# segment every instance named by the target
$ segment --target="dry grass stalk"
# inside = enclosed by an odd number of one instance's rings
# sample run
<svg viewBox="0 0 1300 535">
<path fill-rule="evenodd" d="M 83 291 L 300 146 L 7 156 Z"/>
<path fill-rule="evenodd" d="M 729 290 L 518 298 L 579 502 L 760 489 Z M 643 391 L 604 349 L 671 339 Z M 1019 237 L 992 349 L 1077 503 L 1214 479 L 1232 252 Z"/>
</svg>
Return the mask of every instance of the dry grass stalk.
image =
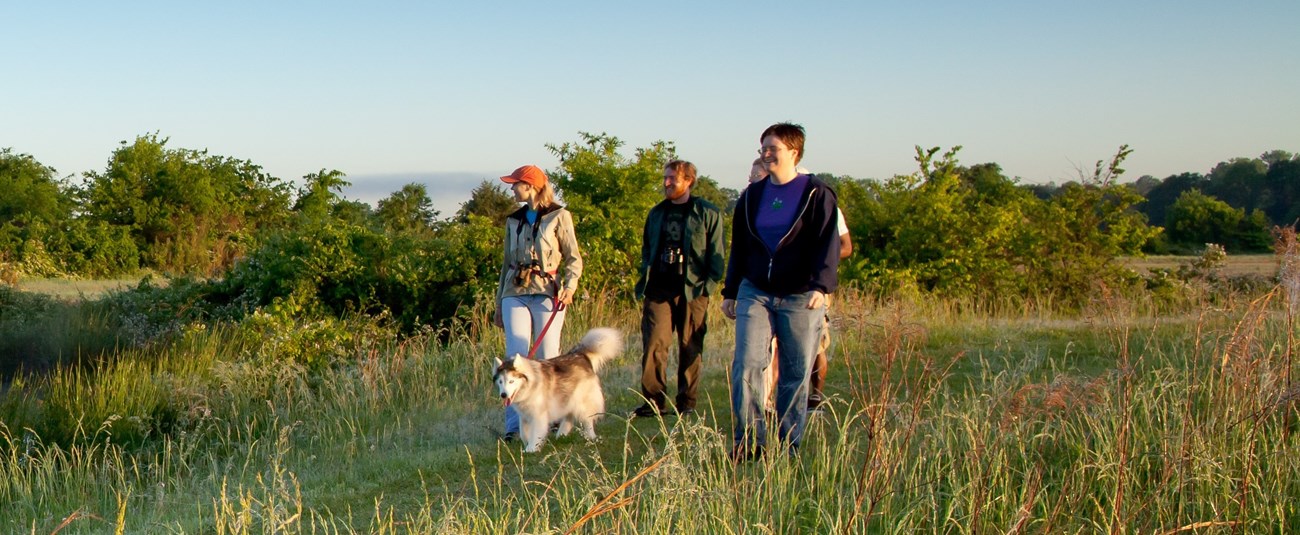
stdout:
<svg viewBox="0 0 1300 535">
<path fill-rule="evenodd" d="M 1285 381 L 1290 391 L 1295 385 L 1292 378 L 1292 362 L 1297 343 L 1295 336 L 1295 319 L 1297 310 L 1300 306 L 1300 241 L 1294 227 L 1274 227 L 1273 232 L 1275 240 L 1274 245 L 1275 254 L 1279 257 L 1279 285 L 1285 289 L 1287 297 L 1287 317 L 1286 330 L 1287 336 L 1285 352 Z M 1293 414 L 1288 412 L 1286 429 L 1289 437 L 1290 422 Z"/>
<path fill-rule="evenodd" d="M 859 521 L 869 521 L 898 476 L 901 463 L 895 456 L 904 454 L 915 439 L 925 410 L 930 407 L 941 390 L 954 365 L 964 357 L 965 353 L 960 353 L 944 366 L 919 351 L 929 333 L 920 323 L 910 320 L 911 306 L 899 301 L 892 301 L 884 307 L 885 321 L 877 329 L 884 334 L 872 344 L 872 353 L 879 356 L 879 367 L 870 374 L 849 365 L 850 392 L 856 403 L 862 406 L 862 420 L 866 426 L 868 444 L 866 454 L 858 471 L 853 511 L 844 526 L 844 533 L 854 533 Z M 892 425 L 897 429 L 885 431 Z"/>
<path fill-rule="evenodd" d="M 887 479 L 884 457 L 883 443 L 879 439 L 895 388 L 892 378 L 895 363 L 899 362 L 899 355 L 909 343 L 908 336 L 917 332 L 917 327 L 906 320 L 906 315 L 901 304 L 895 301 L 888 305 L 887 324 L 880 329 L 887 334 L 881 339 L 874 351 L 881 357 L 878 383 L 873 384 L 866 374 L 858 372 L 853 366 L 849 366 L 851 394 L 864 408 L 864 421 L 867 426 L 868 451 L 859 469 L 853 511 L 845 527 L 845 533 L 849 533 L 856 522 L 865 502 L 869 501 L 864 517 L 869 521 L 882 497 L 886 486 L 883 482 Z"/>
<path fill-rule="evenodd" d="M 1277 378 L 1283 378 L 1283 392 L 1289 388 L 1290 367 L 1289 356 L 1283 370 L 1276 369 L 1276 364 L 1268 361 L 1266 352 L 1261 348 L 1258 339 L 1263 326 L 1266 322 L 1273 299 L 1280 294 L 1276 288 L 1267 294 L 1252 301 L 1241 319 L 1234 327 L 1219 363 L 1225 394 L 1229 392 L 1236 393 L 1228 398 L 1239 404 L 1237 413 L 1243 415 L 1238 421 L 1228 424 L 1228 429 L 1250 421 L 1257 427 L 1263 418 L 1276 404 Z"/>
<path fill-rule="evenodd" d="M 1220 365 L 1225 368 L 1231 363 L 1244 364 L 1249 360 L 1249 356 L 1256 350 L 1256 334 L 1266 318 L 1269 305 L 1278 292 L 1274 290 L 1265 295 L 1254 300 L 1250 303 L 1242 320 L 1237 323 L 1221 358 Z"/>
<path fill-rule="evenodd" d="M 1289 308 L 1292 313 L 1300 306 L 1300 242 L 1297 238 L 1296 230 L 1291 227 L 1274 227 L 1272 232 L 1274 237 L 1274 251 L 1279 261 L 1278 282 L 1286 290 Z"/>
<path fill-rule="evenodd" d="M 51 533 L 51 535 L 55 535 L 75 521 L 86 518 L 103 521 L 103 519 L 93 514 L 85 513 L 80 510 L 75 510 L 62 520 L 62 521 Z"/>
<path fill-rule="evenodd" d="M 1036 503 L 1038 494 L 1042 487 L 1043 469 L 1040 464 L 1029 479 L 1024 501 L 1017 512 L 1016 519 L 1011 528 L 1006 531 L 1007 535 L 1024 532 L 1025 524 L 1030 520 L 1034 504 Z"/>
<path fill-rule="evenodd" d="M 1234 521 L 1204 521 L 1190 524 L 1171 530 L 1162 533 L 1162 535 L 1172 535 L 1183 532 L 1199 530 L 1203 528 L 1226 527 L 1234 527 L 1240 524 L 1240 522 Z"/>
<path fill-rule="evenodd" d="M 1002 407 L 1002 417 L 1000 421 L 1000 429 L 1004 431 L 1017 422 L 1028 421 L 1050 421 L 1067 417 L 1096 406 L 1102 400 L 1102 392 L 1106 385 L 1105 377 L 1100 377 L 1087 381 L 1068 375 L 1061 375 L 1056 377 L 1049 383 L 1026 384 L 1017 389 L 1008 396 Z"/>
<path fill-rule="evenodd" d="M 575 532 L 580 527 L 587 522 L 603 514 L 630 504 L 634 501 L 634 497 L 623 498 L 611 504 L 611 500 L 627 488 L 659 467 L 669 456 L 665 455 L 639 472 L 631 478 L 625 481 L 590 508 L 583 516 L 565 531 L 565 535 Z"/>
</svg>

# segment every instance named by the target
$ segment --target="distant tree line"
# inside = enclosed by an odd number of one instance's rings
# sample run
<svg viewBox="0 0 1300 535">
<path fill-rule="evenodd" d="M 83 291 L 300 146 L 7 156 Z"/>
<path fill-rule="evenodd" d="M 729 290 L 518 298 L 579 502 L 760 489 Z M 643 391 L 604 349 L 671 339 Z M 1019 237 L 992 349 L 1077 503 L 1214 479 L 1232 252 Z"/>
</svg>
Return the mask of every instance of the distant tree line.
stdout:
<svg viewBox="0 0 1300 535">
<path fill-rule="evenodd" d="M 1129 150 L 1125 146 L 1108 162 L 1099 161 L 1093 174 L 1061 187 L 1047 200 L 1035 196 L 1032 191 L 1004 175 L 996 164 L 960 165 L 957 158 L 960 146 L 944 151 L 917 148 L 918 173 L 896 176 L 883 181 L 828 177 L 835 185 L 853 237 L 855 254 L 841 266 L 841 277 L 881 293 L 915 289 L 950 296 L 1001 299 L 1013 296 L 1050 299 L 1067 304 L 1081 304 L 1096 292 L 1099 283 L 1118 288 L 1130 285 L 1130 276 L 1117 259 L 1139 253 L 1141 246 L 1159 233 L 1135 208 L 1143 198 L 1130 188 L 1116 183 Z"/>
<path fill-rule="evenodd" d="M 1266 252 L 1271 248 L 1270 228 L 1275 227 L 1295 227 L 1300 220 L 1300 156 L 1283 150 L 1273 150 L 1254 158 L 1236 158 L 1217 164 L 1207 175 L 1191 172 L 1171 175 L 1161 180 L 1148 175 L 1138 179 L 1130 186 L 1145 199 L 1136 209 L 1147 216 L 1148 223 L 1165 230 L 1144 245 L 1145 252 L 1159 254 L 1197 252 L 1208 243 L 1218 244 L 1235 253 Z M 1052 198 L 1061 188 L 1053 184 L 1029 186 L 1040 198 Z"/>
<path fill-rule="evenodd" d="M 167 139 L 151 133 L 120 144 L 102 170 L 64 178 L 31 156 L 0 148 L 0 271 L 9 281 L 19 277 L 104 277 L 149 271 L 191 278 L 172 285 L 186 295 L 173 307 L 200 316 L 237 316 L 268 308 L 291 314 L 379 314 L 410 328 L 463 316 L 490 300 L 501 258 L 501 221 L 517 205 L 495 176 L 484 180 L 454 214 L 445 218 L 435 211 L 423 185 L 410 183 L 373 206 L 341 197 L 347 176 L 336 170 L 319 170 L 295 184 L 266 174 L 254 163 L 197 150 L 170 148 Z M 840 272 L 847 283 L 883 293 L 905 289 L 971 297 L 1037 296 L 1080 304 L 1102 283 L 1116 289 L 1135 282 L 1116 259 L 1144 252 L 1194 251 L 1215 242 L 1233 251 L 1266 251 L 1270 225 L 1293 225 L 1299 214 L 1300 159 L 1283 151 L 1221 163 L 1208 176 L 1186 173 L 1159 180 L 1146 176 L 1131 184 L 1120 184 L 1127 147 L 1066 185 L 1024 185 L 1004 174 L 996 163 L 961 166 L 958 147 L 945 151 L 917 148 L 918 172 L 879 180 L 820 174 L 836 187 L 857 247 Z M 586 263 L 582 287 L 590 295 L 628 296 L 632 288 L 644 215 L 661 197 L 662 167 L 677 155 L 673 144 L 660 141 L 625 155 L 621 139 L 605 134 L 580 133 L 576 141 L 547 145 L 560 164 L 548 172 L 573 214 Z M 723 207 L 731 207 L 739 193 L 705 176 L 693 192 Z"/>
</svg>

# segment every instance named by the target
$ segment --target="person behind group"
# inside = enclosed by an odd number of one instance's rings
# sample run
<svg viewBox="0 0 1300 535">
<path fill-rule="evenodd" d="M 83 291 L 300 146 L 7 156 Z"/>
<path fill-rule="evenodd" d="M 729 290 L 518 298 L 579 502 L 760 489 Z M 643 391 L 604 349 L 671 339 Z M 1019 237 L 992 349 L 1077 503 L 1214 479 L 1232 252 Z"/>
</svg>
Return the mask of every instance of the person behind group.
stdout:
<svg viewBox="0 0 1300 535">
<path fill-rule="evenodd" d="M 797 452 L 806 422 L 809 374 L 824 321 L 826 297 L 836 290 L 840 244 L 836 224 L 837 199 L 834 191 L 819 179 L 796 171 L 804 153 L 805 134 L 802 126 L 780 122 L 763 130 L 759 153 L 768 173 L 766 177 L 749 185 L 741 195 L 735 208 L 729 260 L 724 284 L 722 310 L 727 317 L 736 320 L 736 348 L 732 366 L 733 460 L 746 460 L 762 454 L 767 442 L 763 411 L 764 371 L 771 363 L 770 342 L 777 339 L 779 377 L 776 390 L 776 414 L 781 441 L 793 453 Z"/>
<path fill-rule="evenodd" d="M 643 348 L 641 390 L 646 403 L 636 409 L 632 415 L 642 417 L 655 416 L 666 412 L 666 369 L 674 330 L 677 334 L 678 359 L 677 388 L 674 406 L 679 415 L 691 414 L 695 408 L 703 345 L 706 332 L 709 301 L 724 273 L 722 219 L 720 210 L 709 201 L 690 195 L 697 178 L 697 168 L 690 162 L 675 160 L 664 166 L 663 191 L 665 199 L 650 209 L 644 225 L 639 276 L 635 289 L 637 297 L 643 299 L 642 316 Z"/>
<path fill-rule="evenodd" d="M 824 316 L 822 332 L 818 344 L 816 353 L 810 374 L 808 404 L 808 410 L 813 411 L 819 410 L 824 398 L 823 390 L 828 369 L 829 360 L 828 355 L 831 338 L 829 316 L 829 310 L 832 302 L 831 295 L 827 295 L 826 308 L 828 313 Z M 836 209 L 836 226 L 839 237 L 839 257 L 841 261 L 851 256 L 853 248 L 850 233 L 842 210 Z M 806 170 L 800 169 L 805 174 Z"/>
<path fill-rule="evenodd" d="M 527 357 L 535 340 L 538 346 L 533 358 L 546 359 L 560 355 L 560 341 L 565 315 L 564 307 L 571 302 L 583 269 L 571 214 L 555 200 L 554 190 L 545 173 L 537 166 L 525 165 L 500 179 L 510 185 L 516 202 L 525 203 L 506 218 L 503 263 L 496 296 L 497 306 L 494 316 L 494 324 L 505 329 L 505 353 L 507 358 Z M 519 416 L 512 406 L 505 409 L 505 441 L 519 437 Z"/>
</svg>

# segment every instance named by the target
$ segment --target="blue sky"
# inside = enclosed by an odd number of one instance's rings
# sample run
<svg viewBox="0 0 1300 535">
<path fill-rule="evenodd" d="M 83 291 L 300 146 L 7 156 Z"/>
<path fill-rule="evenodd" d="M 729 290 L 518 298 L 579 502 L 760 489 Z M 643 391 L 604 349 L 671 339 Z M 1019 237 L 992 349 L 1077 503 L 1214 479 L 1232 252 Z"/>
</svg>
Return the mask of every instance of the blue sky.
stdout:
<svg viewBox="0 0 1300 535">
<path fill-rule="evenodd" d="M 725 187 L 742 185 L 764 126 L 789 119 L 807 127 L 806 168 L 876 179 L 914 171 L 914 146 L 964 146 L 958 157 L 966 164 L 993 162 L 1024 182 L 1066 181 L 1126 143 L 1133 147 L 1126 178 L 1206 171 L 1220 161 L 1279 149 L 1300 152 L 1300 1 L 1019 2 L 481 2 L 6 2 L 0 44 L 7 59 L 0 101 L 0 146 L 31 155 L 65 175 L 101 170 L 118 143 L 153 131 L 171 139 L 168 145 L 254 161 L 276 177 L 292 180 L 321 169 L 341 169 L 355 185 L 349 196 L 372 202 L 410 181 L 426 182 L 444 214 L 455 209 L 480 179 L 499 176 L 526 162 L 553 169 L 558 163 L 544 144 L 578 140 L 578 131 L 606 132 L 625 140 L 628 152 L 662 138 Z"/>
</svg>

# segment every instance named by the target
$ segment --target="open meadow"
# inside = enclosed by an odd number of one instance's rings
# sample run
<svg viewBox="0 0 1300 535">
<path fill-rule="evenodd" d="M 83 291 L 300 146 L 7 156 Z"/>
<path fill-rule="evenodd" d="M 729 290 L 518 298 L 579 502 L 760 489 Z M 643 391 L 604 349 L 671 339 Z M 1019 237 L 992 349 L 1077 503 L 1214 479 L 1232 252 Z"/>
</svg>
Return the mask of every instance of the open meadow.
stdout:
<svg viewBox="0 0 1300 535">
<path fill-rule="evenodd" d="M 1277 274 L 1279 267 L 1279 258 L 1273 254 L 1253 254 L 1243 255 L 1239 254 L 1226 257 L 1221 268 L 1222 275 L 1226 277 L 1254 276 L 1261 277 L 1271 277 Z M 1150 255 L 1139 258 L 1134 257 L 1120 259 L 1125 266 L 1142 274 L 1146 274 L 1157 269 L 1174 270 L 1195 260 L 1194 256 Z"/>
<path fill-rule="evenodd" d="M 39 278 L 35 279 L 23 279 L 16 284 L 16 288 L 23 291 L 41 294 L 64 300 L 76 300 L 95 299 L 110 291 L 128 288 L 137 284 L 142 278 L 136 277 L 131 278 L 80 280 Z"/>
<path fill-rule="evenodd" d="M 455 34 L 504 17 L 429 3 L 431 10 L 336 6 L 187 13 L 188 2 L 161 9 L 62 10 L 50 25 L 30 1 L 5 10 L 21 69 L 51 67 L 46 76 L 10 76 L 60 100 L 20 99 L 33 121 L 0 121 L 18 146 L 0 146 L 0 534 L 805 534 L 1129 534 L 1300 533 L 1300 388 L 1295 360 L 1300 347 L 1300 154 L 1294 153 L 1296 102 L 1285 63 L 1299 49 L 1278 5 L 1167 10 L 1017 9 L 1011 21 L 1040 10 L 1050 21 L 1001 29 L 967 15 L 998 10 L 927 7 L 863 38 L 860 21 L 891 21 L 863 2 L 779 10 L 782 26 L 819 29 L 830 49 L 740 46 L 716 32 L 770 22 L 771 9 L 663 10 L 671 25 L 653 24 L 642 7 L 603 22 L 602 10 L 508 9 L 529 31 L 497 32 L 491 47 Z M 730 389 L 737 326 L 722 315 L 722 298 L 754 287 L 788 350 L 819 333 L 787 332 L 786 322 L 820 319 L 788 304 L 834 302 L 825 403 L 806 423 L 801 444 L 734 445 L 731 400 L 753 397 Z M 616 328 L 626 349 L 601 368 L 605 405 L 591 442 L 575 434 L 525 448 L 505 427 L 503 404 L 531 405 L 535 375 L 503 399 L 493 381 L 496 359 L 522 352 L 524 333 L 571 348 L 592 328 Z M 696 323 L 699 295 L 712 295 L 696 405 L 688 413 L 632 418 L 642 400 L 642 329 Z M 745 65 L 814 81 L 814 96 L 738 98 Z M 644 69 L 669 57 L 676 92 L 653 90 L 643 76 L 608 76 L 610 65 Z M 764 338 L 742 321 L 744 376 L 757 381 Z M 591 389 L 579 359 L 553 388 L 562 397 Z M 568 306 L 562 333 L 541 326 L 546 303 Z M 858 61 L 901 39 L 908 61 Z M 879 89 L 901 90 L 882 113 L 860 103 Z M 1047 75 L 1082 90 L 1024 93 Z M 712 39 L 663 39 L 664 29 L 703 28 Z M 1102 33 L 1096 58 L 1067 37 Z M 855 70 L 884 63 L 907 67 L 895 77 Z M 760 111 L 799 120 L 756 129 Z M 1148 43 L 1114 38 L 1139 37 L 1188 57 L 1150 55 Z M 1251 69 L 1251 91 L 1235 91 L 1235 68 Z M 1007 85 L 1007 67 L 1024 69 L 1034 80 Z M 1241 101 L 1213 115 L 1210 94 Z M 937 36 L 963 36 L 956 60 Z M 1026 101 L 991 107 L 980 99 L 1000 94 Z M 88 60 L 83 69 L 37 52 Z M 782 400 L 807 377 L 781 381 Z M 742 297 L 742 319 L 762 313 Z M 674 40 L 692 53 L 660 54 Z M 1116 106 L 1153 100 L 1133 114 Z M 1062 54 L 1037 45 L 1071 43 Z"/>
<path fill-rule="evenodd" d="M 610 413 L 600 422 L 595 445 L 575 436 L 549 440 L 540 454 L 522 454 L 518 443 L 498 442 L 502 409 L 491 383 L 491 362 L 504 343 L 485 318 L 454 332 L 430 332 L 398 341 L 364 320 L 349 320 L 349 339 L 330 338 L 318 323 L 292 323 L 265 316 L 257 327 L 190 325 L 173 341 L 12 383 L 0 404 L 0 530 L 9 533 L 1027 533 L 1274 533 L 1300 526 L 1299 386 L 1295 384 L 1296 310 L 1279 290 L 1262 297 L 1216 300 L 1160 315 L 1140 300 L 1100 300 L 1079 314 L 1057 315 L 1028 304 L 1007 304 L 995 310 L 924 299 L 879 301 L 850 293 L 836 302 L 828 410 L 814 418 L 803 450 L 796 458 L 778 454 L 735 466 L 726 456 L 730 443 L 727 373 L 733 334 L 731 323 L 714 313 L 706 350 L 700 415 L 630 420 L 625 415 L 639 403 L 639 322 L 634 306 L 593 299 L 577 302 L 564 331 L 569 345 L 591 326 L 614 325 L 627 334 L 628 350 L 602 374 Z M 355 357 L 350 365 L 318 369 L 267 356 L 291 347 L 332 352 L 342 345 Z"/>
</svg>

